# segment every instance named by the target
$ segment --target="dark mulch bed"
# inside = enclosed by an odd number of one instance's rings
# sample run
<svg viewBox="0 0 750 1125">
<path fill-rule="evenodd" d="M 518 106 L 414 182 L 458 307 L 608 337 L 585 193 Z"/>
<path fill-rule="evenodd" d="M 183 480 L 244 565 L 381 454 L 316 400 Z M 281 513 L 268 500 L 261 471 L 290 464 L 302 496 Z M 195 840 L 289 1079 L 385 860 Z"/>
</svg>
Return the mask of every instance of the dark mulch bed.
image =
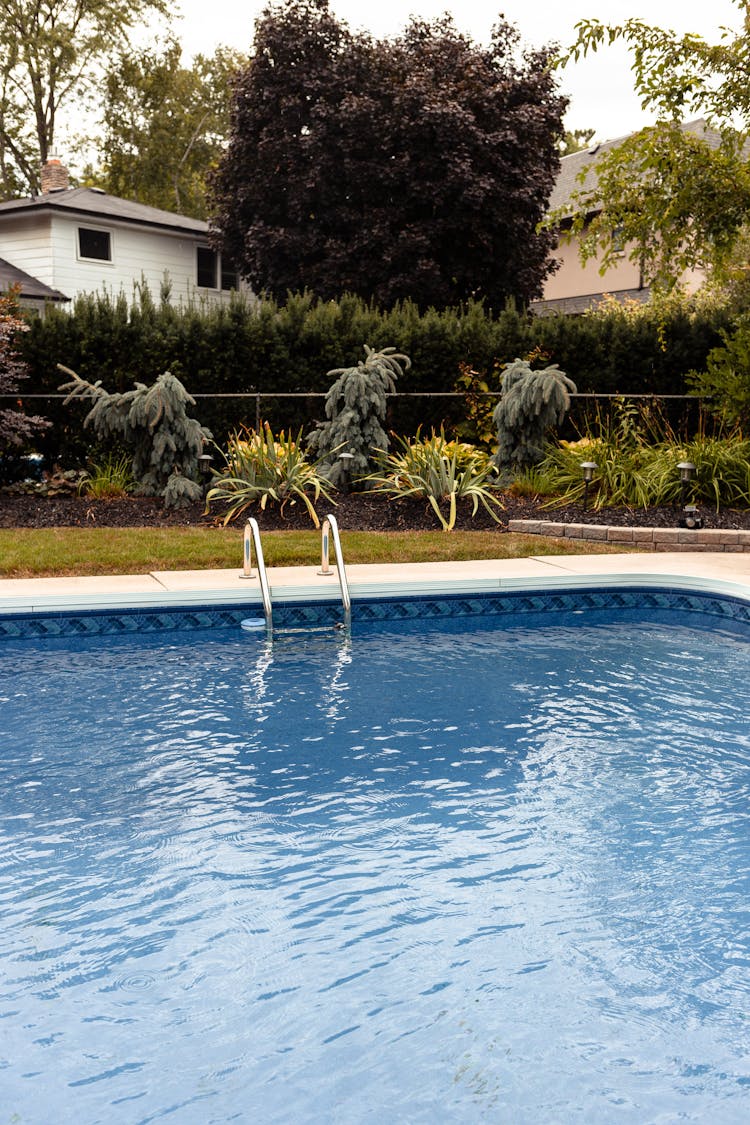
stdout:
<svg viewBox="0 0 750 1125">
<path fill-rule="evenodd" d="M 116 500 L 93 500 L 75 495 L 48 496 L 0 491 L 0 528 L 46 528 L 66 526 L 107 527 L 211 526 L 221 522 L 221 514 L 214 511 L 206 515 L 201 504 L 174 511 L 165 510 L 158 500 L 139 498 Z M 500 514 L 501 522 L 497 525 L 481 506 L 472 518 L 470 501 L 460 504 L 456 525 L 458 529 L 507 531 L 507 520 L 543 518 L 561 522 L 667 527 L 677 526 L 681 511 L 676 507 L 629 510 L 624 508 L 584 512 L 581 506 L 546 508 L 537 500 L 505 496 L 506 510 Z M 360 494 L 338 496 L 335 508 L 325 502 L 318 503 L 317 509 L 321 519 L 329 510 L 334 513 L 342 530 L 437 530 L 440 526 L 430 506 L 422 500 L 390 502 L 386 498 Z M 248 512 L 257 517 L 262 530 L 309 529 L 313 526 L 304 504 L 287 505 L 282 513 L 275 507 Z M 750 510 L 716 510 L 702 505 L 699 512 L 707 528 L 750 529 Z"/>
</svg>

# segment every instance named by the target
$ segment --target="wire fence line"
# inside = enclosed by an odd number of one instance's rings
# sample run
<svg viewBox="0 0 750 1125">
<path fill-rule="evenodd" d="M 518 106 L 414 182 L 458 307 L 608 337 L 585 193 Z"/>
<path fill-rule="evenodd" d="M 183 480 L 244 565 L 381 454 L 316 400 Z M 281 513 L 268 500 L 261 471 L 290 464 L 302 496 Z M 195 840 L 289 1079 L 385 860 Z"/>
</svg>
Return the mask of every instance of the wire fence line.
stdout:
<svg viewBox="0 0 750 1125">
<path fill-rule="evenodd" d="M 305 391 L 289 392 L 267 391 L 237 391 L 233 392 L 194 392 L 191 397 L 197 400 L 221 401 L 228 400 L 254 400 L 256 430 L 260 430 L 262 422 L 262 402 L 266 400 L 296 400 L 325 399 L 329 391 Z M 570 395 L 571 400 L 582 403 L 589 402 L 622 400 L 652 402 L 682 402 L 699 405 L 705 396 L 686 394 L 591 392 L 577 392 Z M 502 391 L 471 392 L 461 391 L 420 391 L 406 392 L 399 391 L 386 393 L 386 399 L 461 399 L 468 401 L 480 398 L 497 400 L 501 397 Z M 63 401 L 70 396 L 63 393 L 20 392 L 0 394 L 0 400 L 12 400 L 19 404 L 32 400 Z M 86 405 L 86 398 L 80 398 L 76 400 Z"/>
</svg>

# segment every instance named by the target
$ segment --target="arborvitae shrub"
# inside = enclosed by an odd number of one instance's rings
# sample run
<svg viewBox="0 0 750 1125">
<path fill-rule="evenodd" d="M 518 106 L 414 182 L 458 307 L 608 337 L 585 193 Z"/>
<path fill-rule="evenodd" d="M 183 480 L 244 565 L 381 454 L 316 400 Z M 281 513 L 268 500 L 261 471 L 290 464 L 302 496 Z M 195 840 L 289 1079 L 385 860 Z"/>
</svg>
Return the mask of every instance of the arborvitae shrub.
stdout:
<svg viewBox="0 0 750 1125">
<path fill-rule="evenodd" d="M 240 298 L 225 306 L 171 306 L 167 301 L 155 302 L 142 290 L 130 307 L 123 296 L 96 295 L 77 298 L 71 313 L 54 309 L 34 321 L 17 346 L 30 371 L 29 392 L 57 393 L 57 361 L 122 393 L 138 378 L 149 378 L 153 371 L 175 371 L 199 399 L 201 418 L 222 441 L 242 424 L 256 425 L 255 398 L 201 398 L 202 394 L 328 392 L 327 370 L 346 366 L 366 338 L 375 349 L 390 345 L 412 358 L 412 367 L 399 383 L 399 390 L 419 397 L 389 399 L 385 429 L 414 434 L 419 424 L 451 432 L 464 416 L 461 399 L 422 397 L 419 392 L 452 392 L 456 387 L 460 364 L 465 363 L 483 376 L 538 347 L 573 378 L 580 390 L 616 393 L 684 393 L 686 371 L 705 369 L 707 352 L 721 344 L 720 329 L 728 326 L 725 310 L 672 310 L 660 317 L 655 313 L 535 318 L 510 306 L 495 314 L 476 301 L 461 307 L 421 312 L 410 300 L 399 303 L 386 312 L 352 295 L 324 303 L 309 293 L 292 294 L 283 305 L 269 299 L 251 304 Z M 67 464 L 85 464 L 91 437 L 81 431 L 82 413 L 64 408 L 58 399 L 39 407 L 55 424 L 36 441 L 41 453 Z M 321 399 L 263 398 L 260 415 L 276 428 L 307 429 L 321 413 Z"/>
</svg>

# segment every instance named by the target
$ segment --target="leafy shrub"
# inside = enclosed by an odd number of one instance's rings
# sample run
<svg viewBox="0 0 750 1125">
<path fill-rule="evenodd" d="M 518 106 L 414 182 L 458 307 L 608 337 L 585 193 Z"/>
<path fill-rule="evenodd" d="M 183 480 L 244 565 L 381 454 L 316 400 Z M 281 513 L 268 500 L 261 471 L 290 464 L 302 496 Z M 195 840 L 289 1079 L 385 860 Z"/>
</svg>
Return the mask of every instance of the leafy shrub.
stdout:
<svg viewBox="0 0 750 1125">
<path fill-rule="evenodd" d="M 401 451 L 391 454 L 381 452 L 381 470 L 368 478 L 375 491 L 400 499 L 411 497 L 423 497 L 427 499 L 444 530 L 449 531 L 455 527 L 457 498 L 470 497 L 473 503 L 472 514 L 476 514 L 480 503 L 496 520 L 496 511 L 504 506 L 493 490 L 496 473 L 495 467 L 487 454 L 462 444 L 446 441 L 444 433 L 437 434 L 433 431 L 430 439 L 421 439 L 418 432 L 416 441 L 410 442 L 402 438 L 396 438 Z M 442 514 L 440 503 L 448 501 L 448 518 Z"/>
<path fill-rule="evenodd" d="M 707 404 L 712 413 L 724 423 L 731 426 L 750 425 L 750 317 L 745 316 L 740 319 L 734 332 L 722 332 L 723 344 L 711 350 L 707 358 L 705 372 L 694 372 L 689 376 L 688 381 L 693 391 L 708 400 Z"/>
<path fill-rule="evenodd" d="M 554 364 L 542 370 L 532 370 L 528 361 L 517 359 L 503 371 L 501 380 L 502 396 L 492 416 L 497 428 L 498 447 L 495 462 L 499 470 L 506 473 L 522 470 L 538 463 L 544 455 L 544 440 L 550 428 L 563 421 L 570 407 L 570 393 L 576 393 L 576 385 Z"/>
<path fill-rule="evenodd" d="M 28 332 L 29 326 L 19 317 L 17 303 L 13 296 L 0 294 L 0 393 L 4 395 L 13 394 L 19 389 L 18 384 L 29 377 L 28 365 L 18 354 L 16 343 L 21 333 Z M 48 420 L 39 416 L 30 416 L 17 409 L 0 408 L 0 455 L 21 450 L 30 437 L 51 425 Z"/>
<path fill-rule="evenodd" d="M 308 437 L 308 446 L 326 466 L 326 475 L 337 487 L 350 480 L 362 480 L 371 469 L 373 450 L 387 450 L 389 442 L 384 428 L 387 406 L 387 394 L 396 391 L 395 379 L 411 366 L 408 356 L 397 354 L 392 346 L 378 352 L 364 344 L 366 358 L 355 367 L 329 370 L 328 376 L 338 376 L 326 396 L 325 410 L 328 421 L 319 424 Z M 339 451 L 352 456 L 348 467 L 334 457 Z"/>
<path fill-rule="evenodd" d="M 678 305 L 660 314 L 646 305 L 638 318 L 618 313 L 535 317 L 510 305 L 497 312 L 474 300 L 459 307 L 421 311 L 407 300 L 386 311 L 349 294 L 336 301 L 320 301 L 311 293 L 290 294 L 284 303 L 266 299 L 251 304 L 235 298 L 225 306 L 177 306 L 154 302 L 144 289 L 131 304 L 121 295 L 89 294 L 76 297 L 72 311 L 50 310 L 16 341 L 19 354 L 29 365 L 28 393 L 57 392 L 55 364 L 60 357 L 84 378 L 121 392 L 129 390 L 132 371 L 170 371 L 201 394 L 327 392 L 326 371 L 348 365 L 366 339 L 376 350 L 392 344 L 413 362 L 397 387 L 415 397 L 389 399 L 388 428 L 414 435 L 419 424 L 448 431 L 469 420 L 462 399 L 428 398 L 427 393 L 454 391 L 460 363 L 468 364 L 493 391 L 502 366 L 539 348 L 575 381 L 579 391 L 664 394 L 685 392 L 685 372 L 704 368 L 709 351 L 721 343 L 720 331 L 732 325 L 727 310 Z M 55 424 L 36 437 L 33 443 L 49 464 L 85 465 L 92 445 L 81 425 L 83 411 L 50 399 L 43 411 Z M 222 442 L 243 423 L 255 424 L 255 402 L 229 397 L 200 399 L 200 419 Z M 315 399 L 264 398 L 262 412 L 274 429 L 311 429 L 315 416 Z M 477 442 L 481 436 L 462 425 L 461 437 Z"/>
<path fill-rule="evenodd" d="M 160 374 L 151 387 L 137 382 L 133 390 L 121 394 L 106 392 L 99 382 L 93 384 L 59 363 L 58 368 L 73 378 L 59 389 L 69 391 L 65 403 L 77 398 L 92 401 L 93 405 L 83 424 L 91 425 L 100 439 L 116 438 L 133 449 L 132 472 L 138 483 L 137 490 L 142 495 L 163 497 L 165 507 L 181 507 L 201 499 L 202 487 L 199 481 L 198 459 L 212 434 L 187 414 L 187 407 L 196 404 L 177 377 L 168 372 Z"/>
<path fill-rule="evenodd" d="M 269 502 L 279 504 L 282 511 L 287 503 L 293 505 L 299 500 L 304 503 L 315 527 L 321 526 L 313 504 L 321 495 L 330 503 L 335 504 L 320 470 L 321 460 L 310 462 L 301 448 L 302 430 L 295 439 L 281 431 L 277 439 L 267 423 L 259 433 L 247 428 L 230 437 L 226 455 L 226 469 L 217 476 L 206 497 L 207 507 L 214 503 L 227 506 L 224 524 L 239 516 L 256 502 L 263 511 Z"/>
</svg>

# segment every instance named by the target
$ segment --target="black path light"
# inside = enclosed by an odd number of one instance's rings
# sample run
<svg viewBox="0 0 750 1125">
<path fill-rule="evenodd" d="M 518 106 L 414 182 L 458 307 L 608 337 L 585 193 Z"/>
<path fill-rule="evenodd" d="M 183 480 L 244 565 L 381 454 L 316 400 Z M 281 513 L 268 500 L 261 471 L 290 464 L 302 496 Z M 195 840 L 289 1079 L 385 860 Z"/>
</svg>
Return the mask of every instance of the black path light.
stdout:
<svg viewBox="0 0 750 1125">
<path fill-rule="evenodd" d="M 589 487 L 595 472 L 598 467 L 597 463 L 592 461 L 587 461 L 579 464 L 583 474 L 584 488 L 584 497 L 583 510 L 586 511 L 588 504 L 588 497 Z"/>
<path fill-rule="evenodd" d="M 198 455 L 197 460 L 198 467 L 203 484 L 204 491 L 207 491 L 211 481 L 212 469 L 214 457 L 204 451 Z"/>
<path fill-rule="evenodd" d="M 351 483 L 351 466 L 354 459 L 355 455 L 350 452 L 342 452 L 338 458 L 342 466 L 341 491 L 347 493 L 350 491 Z"/>
<path fill-rule="evenodd" d="M 682 516 L 679 522 L 679 526 L 689 529 L 702 529 L 702 520 L 698 512 L 696 505 L 687 503 L 690 482 L 695 478 L 696 468 L 692 462 L 682 460 L 677 467 L 680 473 Z"/>
</svg>

